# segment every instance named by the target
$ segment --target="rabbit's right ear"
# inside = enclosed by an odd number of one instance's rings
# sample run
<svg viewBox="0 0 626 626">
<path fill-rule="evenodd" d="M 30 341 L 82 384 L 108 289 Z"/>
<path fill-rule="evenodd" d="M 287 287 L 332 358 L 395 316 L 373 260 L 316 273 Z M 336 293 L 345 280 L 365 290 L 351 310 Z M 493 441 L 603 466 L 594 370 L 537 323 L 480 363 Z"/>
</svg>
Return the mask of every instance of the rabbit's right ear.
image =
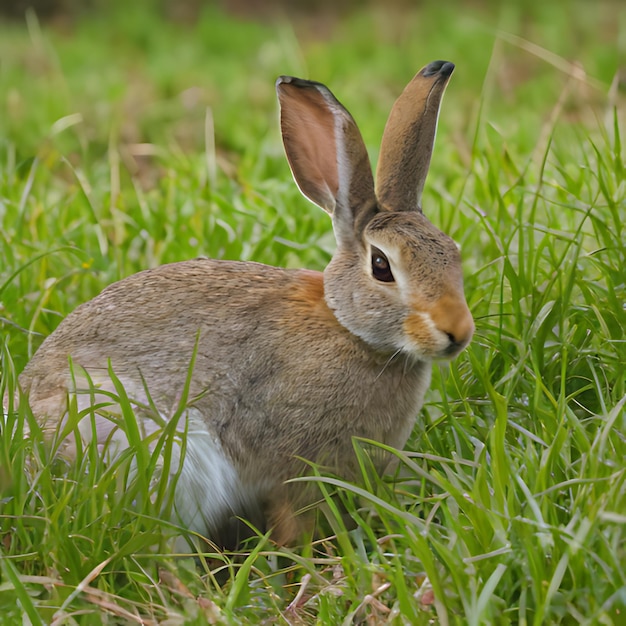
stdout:
<svg viewBox="0 0 626 626">
<path fill-rule="evenodd" d="M 381 208 L 394 211 L 416 210 L 421 211 L 421 196 L 430 163 L 436 131 L 439 110 L 444 92 L 454 68 L 454 64 L 446 61 L 434 61 L 421 69 L 407 86 L 395 103 L 389 116 L 383 135 L 377 170 L 377 192 Z"/>
<path fill-rule="evenodd" d="M 281 112 L 281 129 L 285 150 L 295 181 L 304 195 L 333 216 L 335 226 L 353 232 L 355 213 L 375 208 L 376 202 L 372 172 L 367 152 L 358 127 L 349 113 L 323 84 L 282 75 L 277 81 L 276 86 Z"/>
</svg>

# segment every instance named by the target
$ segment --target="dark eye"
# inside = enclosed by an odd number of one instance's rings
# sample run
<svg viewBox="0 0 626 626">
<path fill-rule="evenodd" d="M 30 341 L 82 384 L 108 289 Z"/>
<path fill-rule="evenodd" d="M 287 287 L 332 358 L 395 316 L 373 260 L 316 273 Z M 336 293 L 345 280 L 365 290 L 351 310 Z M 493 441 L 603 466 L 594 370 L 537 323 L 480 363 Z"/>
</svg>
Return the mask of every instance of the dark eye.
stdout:
<svg viewBox="0 0 626 626">
<path fill-rule="evenodd" d="M 394 278 L 387 258 L 381 251 L 374 247 L 372 247 L 371 254 L 372 271 L 374 278 L 382 282 L 394 282 Z"/>
</svg>

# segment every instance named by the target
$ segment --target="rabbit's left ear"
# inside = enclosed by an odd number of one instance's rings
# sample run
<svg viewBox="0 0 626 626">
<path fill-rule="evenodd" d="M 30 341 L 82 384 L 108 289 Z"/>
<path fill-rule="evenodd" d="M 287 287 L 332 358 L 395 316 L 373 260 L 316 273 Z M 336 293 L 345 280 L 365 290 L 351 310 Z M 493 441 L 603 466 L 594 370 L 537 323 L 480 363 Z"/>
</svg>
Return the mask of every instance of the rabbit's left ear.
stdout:
<svg viewBox="0 0 626 626">
<path fill-rule="evenodd" d="M 283 76 L 277 80 L 276 87 L 281 109 L 281 129 L 286 154 L 295 180 L 303 194 L 316 204 L 332 215 L 335 226 L 348 234 L 353 232 L 355 218 L 364 210 L 373 210 L 376 204 L 371 166 L 363 140 L 353 118 L 328 89 L 321 83 Z"/>
<path fill-rule="evenodd" d="M 421 210 L 421 197 L 431 158 L 434 142 L 440 105 L 447 84 L 455 66 L 450 62 L 434 61 L 422 69 L 407 86 L 394 105 L 389 116 L 383 136 L 377 170 L 376 191 L 381 208 L 394 211 L 413 210 Z"/>
</svg>

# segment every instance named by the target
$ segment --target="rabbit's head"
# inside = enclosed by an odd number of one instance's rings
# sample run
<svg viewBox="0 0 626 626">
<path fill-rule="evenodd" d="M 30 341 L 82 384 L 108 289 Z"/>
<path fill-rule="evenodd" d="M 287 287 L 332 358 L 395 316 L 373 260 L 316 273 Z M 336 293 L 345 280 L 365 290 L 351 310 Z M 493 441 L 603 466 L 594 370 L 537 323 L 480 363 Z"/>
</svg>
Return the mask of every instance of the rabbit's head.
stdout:
<svg viewBox="0 0 626 626">
<path fill-rule="evenodd" d="M 289 77 L 278 78 L 277 88 L 281 109 L 281 126 L 285 150 L 295 179 L 303 194 L 331 214 L 338 248 L 324 274 L 325 299 L 342 325 L 376 349 L 387 352 L 402 352 L 422 360 L 453 358 L 468 344 L 474 331 L 474 324 L 464 296 L 460 254 L 455 242 L 429 222 L 422 212 L 421 196 L 431 157 L 442 96 L 454 68 L 451 62 L 435 61 L 424 68 L 415 76 L 393 106 L 384 131 L 378 164 L 375 187 L 368 155 L 360 133 L 351 115 L 323 84 Z"/>
</svg>

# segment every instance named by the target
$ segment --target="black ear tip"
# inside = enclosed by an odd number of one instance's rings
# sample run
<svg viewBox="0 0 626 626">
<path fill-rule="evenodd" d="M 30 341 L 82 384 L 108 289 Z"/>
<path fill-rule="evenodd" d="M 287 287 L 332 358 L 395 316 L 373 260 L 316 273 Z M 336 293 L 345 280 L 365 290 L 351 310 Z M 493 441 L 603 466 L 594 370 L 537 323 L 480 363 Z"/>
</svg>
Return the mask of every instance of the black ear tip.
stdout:
<svg viewBox="0 0 626 626">
<path fill-rule="evenodd" d="M 435 75 L 439 75 L 445 78 L 449 77 L 452 73 L 455 67 L 453 63 L 446 61 L 441 60 L 437 60 L 430 63 L 425 67 L 423 69 L 421 74 L 425 77 L 430 77 Z"/>
<path fill-rule="evenodd" d="M 283 76 L 278 77 L 275 83 L 275 86 L 277 90 L 279 89 L 281 85 L 286 84 L 288 84 L 295 80 L 294 77 L 281 75 Z"/>
<path fill-rule="evenodd" d="M 324 93 L 328 91 L 327 87 L 321 83 L 314 81 L 299 78 L 291 76 L 283 76 L 278 77 L 276 81 L 276 89 L 279 90 L 282 85 L 289 85 L 301 89 L 313 89 Z"/>
</svg>

